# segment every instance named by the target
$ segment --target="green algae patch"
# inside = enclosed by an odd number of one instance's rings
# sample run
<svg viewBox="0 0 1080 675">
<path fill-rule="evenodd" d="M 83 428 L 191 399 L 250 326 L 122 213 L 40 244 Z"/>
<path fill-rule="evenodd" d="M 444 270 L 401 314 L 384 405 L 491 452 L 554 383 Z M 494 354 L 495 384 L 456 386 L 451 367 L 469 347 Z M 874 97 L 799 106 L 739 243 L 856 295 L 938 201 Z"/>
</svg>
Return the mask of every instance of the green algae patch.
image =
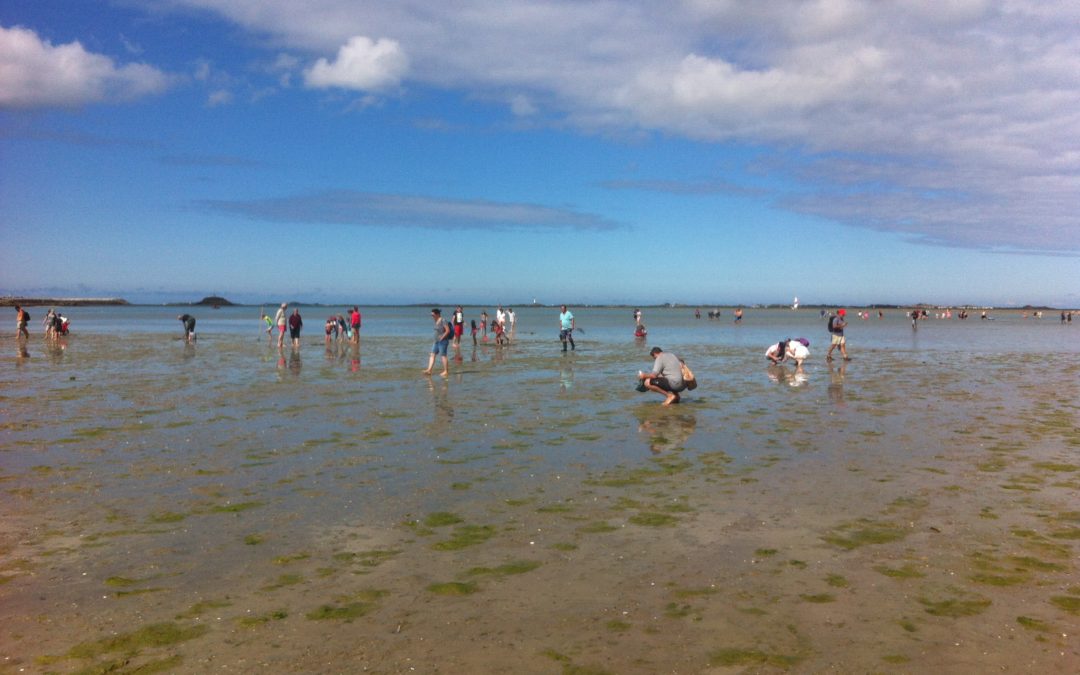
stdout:
<svg viewBox="0 0 1080 675">
<path fill-rule="evenodd" d="M 861 520 L 838 527 L 832 533 L 822 536 L 823 541 L 846 550 L 852 550 L 867 545 L 877 545 L 895 542 L 901 540 L 907 536 L 907 532 L 898 526 L 888 523 L 861 519 Z"/>
<path fill-rule="evenodd" d="M 725 648 L 709 653 L 708 658 L 709 667 L 758 666 L 770 666 L 785 669 L 795 666 L 803 659 L 799 656 L 776 654 L 771 654 L 754 649 Z"/>
<path fill-rule="evenodd" d="M 1067 570 L 1067 566 L 1057 563 L 1044 561 L 1040 559 L 1030 556 L 1010 556 L 1009 559 L 1016 565 L 1018 570 L 1032 570 L 1046 572 L 1063 572 Z"/>
<path fill-rule="evenodd" d="M 765 548 L 760 548 L 755 550 L 755 555 L 759 557 L 770 557 L 775 555 L 778 553 L 778 549 Z"/>
<path fill-rule="evenodd" d="M 463 596 L 470 595 L 479 591 L 479 586 L 474 582 L 446 582 L 432 584 L 427 587 L 428 591 L 436 595 L 453 596 Z"/>
<path fill-rule="evenodd" d="M 672 602 L 667 604 L 664 611 L 665 616 L 672 618 L 684 618 L 690 615 L 694 610 L 693 606 L 689 604 L 681 604 Z"/>
<path fill-rule="evenodd" d="M 836 599 L 834 595 L 827 593 L 822 593 L 820 594 L 799 594 L 801 599 L 807 602 L 821 604 L 834 602 Z"/>
<path fill-rule="evenodd" d="M 1080 615 L 1080 597 L 1074 596 L 1054 596 L 1050 598 L 1050 602 L 1057 607 L 1071 614 Z"/>
<path fill-rule="evenodd" d="M 173 622 L 162 622 L 149 625 L 135 631 L 100 640 L 81 643 L 71 648 L 66 654 L 67 658 L 82 659 L 95 659 L 109 653 L 137 653 L 140 649 L 171 646 L 200 637 L 210 629 L 207 625 L 198 625 L 185 627 Z"/>
<path fill-rule="evenodd" d="M 209 510 L 213 513 L 237 513 L 263 506 L 263 502 L 256 501 L 246 502 L 230 503 L 214 506 Z"/>
<path fill-rule="evenodd" d="M 454 530 L 450 539 L 433 544 L 432 548 L 436 550 L 445 551 L 459 550 L 467 547 L 481 544 L 493 537 L 496 533 L 494 526 L 486 525 L 463 525 Z"/>
<path fill-rule="evenodd" d="M 1036 462 L 1031 465 L 1032 467 L 1053 472 L 1075 472 L 1080 471 L 1080 465 L 1064 463 L 1046 462 Z"/>
<path fill-rule="evenodd" d="M 303 581 L 303 576 L 296 574 L 284 574 L 279 576 L 277 580 L 270 584 L 263 586 L 261 590 L 268 591 L 299 584 Z"/>
<path fill-rule="evenodd" d="M 480 576 L 482 575 L 500 577 L 527 573 L 536 569 L 543 564 L 538 561 L 522 560 L 510 562 L 496 567 L 477 567 L 471 568 L 466 572 L 466 576 Z"/>
<path fill-rule="evenodd" d="M 1076 540 L 1080 540 L 1080 528 L 1074 527 L 1054 531 L 1049 533 L 1050 537 L 1055 539 Z"/>
<path fill-rule="evenodd" d="M 972 582 L 986 585 L 1003 587 L 1019 585 L 1025 583 L 1029 578 L 1025 575 L 1012 575 L 981 573 L 970 576 Z"/>
<path fill-rule="evenodd" d="M 978 615 L 992 604 L 990 600 L 980 599 L 967 600 L 956 598 L 937 601 L 919 597 L 918 601 L 924 606 L 927 613 L 936 616 L 955 618 Z"/>
<path fill-rule="evenodd" d="M 158 524 L 162 524 L 180 522 L 187 518 L 186 514 L 165 511 L 167 512 L 164 512 L 153 514 L 147 519 L 149 523 Z"/>
<path fill-rule="evenodd" d="M 387 561 L 392 559 L 401 553 L 402 549 L 372 549 L 374 550 L 359 552 L 340 552 L 333 554 L 332 558 L 337 561 L 348 563 L 355 563 L 365 567 L 376 567 Z"/>
<path fill-rule="evenodd" d="M 552 545 L 551 544 L 551 548 L 558 551 L 567 552 L 573 551 L 578 549 L 578 546 L 576 544 L 565 542 L 560 542 Z"/>
<path fill-rule="evenodd" d="M 264 542 L 266 538 L 261 535 L 255 534 L 249 534 L 244 537 L 244 541 L 245 545 L 253 546 L 258 545 Z"/>
<path fill-rule="evenodd" d="M 905 664 L 909 662 L 910 658 L 906 656 L 902 655 L 885 655 L 880 658 L 887 663 L 899 665 Z"/>
<path fill-rule="evenodd" d="M 924 573 L 918 570 L 911 564 L 907 564 L 899 568 L 892 568 L 885 566 L 876 566 L 872 569 L 882 574 L 891 578 L 903 579 L 920 578 L 927 576 Z"/>
<path fill-rule="evenodd" d="M 673 526 L 679 522 L 678 518 L 665 513 L 647 512 L 642 512 L 631 516 L 628 520 L 630 523 L 642 526 L 655 527 L 660 527 Z"/>
<path fill-rule="evenodd" d="M 613 620 L 606 622 L 605 627 L 608 631 L 621 633 L 627 631 L 632 627 L 630 623 L 619 620 Z"/>
<path fill-rule="evenodd" d="M 850 586 L 849 581 L 844 576 L 837 574 L 830 574 L 825 577 L 826 583 L 830 586 L 837 588 L 846 588 Z"/>
<path fill-rule="evenodd" d="M 1050 632 L 1052 629 L 1048 623 L 1031 617 L 1023 616 L 1019 616 L 1016 620 L 1018 624 L 1027 629 L 1040 632 Z"/>
<path fill-rule="evenodd" d="M 273 621 L 283 620 L 289 616 L 286 610 L 276 610 L 266 614 L 251 616 L 243 616 L 236 619 L 237 624 L 244 627 L 254 627 L 264 625 Z"/>
<path fill-rule="evenodd" d="M 277 565 L 285 565 L 304 560 L 310 558 L 310 554 L 306 552 L 302 552 L 298 553 L 286 555 L 277 556 L 272 559 L 272 562 Z"/>
<path fill-rule="evenodd" d="M 108 578 L 104 582 L 106 586 L 115 587 L 127 587 L 135 585 L 140 581 L 120 576 L 113 576 Z"/>
<path fill-rule="evenodd" d="M 306 619 L 319 621 L 328 620 L 350 622 L 355 619 L 362 617 L 374 610 L 377 606 L 374 602 L 357 601 L 344 604 L 333 605 L 329 604 L 324 605 L 306 614 Z"/>
<path fill-rule="evenodd" d="M 452 525 L 464 522 L 462 517 L 456 514 L 449 512 L 435 512 L 426 516 L 422 522 L 426 526 L 430 528 L 434 528 Z"/>
</svg>

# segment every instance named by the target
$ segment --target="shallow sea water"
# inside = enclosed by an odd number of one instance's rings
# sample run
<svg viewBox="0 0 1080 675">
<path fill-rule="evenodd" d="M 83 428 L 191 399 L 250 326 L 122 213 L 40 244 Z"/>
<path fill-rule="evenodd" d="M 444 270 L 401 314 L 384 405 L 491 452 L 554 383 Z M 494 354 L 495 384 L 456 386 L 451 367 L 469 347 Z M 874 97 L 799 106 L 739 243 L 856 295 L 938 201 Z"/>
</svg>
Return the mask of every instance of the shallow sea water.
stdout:
<svg viewBox="0 0 1080 675">
<path fill-rule="evenodd" d="M 634 342 L 627 310 L 581 308 L 578 351 L 563 355 L 555 338 L 555 309 L 520 309 L 517 339 L 509 348 L 463 345 L 447 378 L 422 376 L 431 325 L 423 308 L 378 308 L 366 313 L 361 345 L 325 348 L 319 331 L 310 330 L 299 353 L 266 344 L 245 307 L 203 313 L 195 346 L 176 340 L 175 308 L 72 309 L 76 334 L 50 346 L 37 334 L 23 347 L 7 336 L 0 344 L 0 493 L 5 513 L 0 533 L 0 672 L 486 672 L 527 673 L 782 672 L 1076 672 L 1080 605 L 1080 362 L 1046 355 L 1078 343 L 1075 329 L 1052 320 L 929 321 L 914 334 L 899 312 L 849 326 L 851 362 L 823 360 L 824 328 L 816 312 L 748 311 L 743 325 L 691 318 L 687 310 L 645 309 L 650 342 Z M 671 409 L 632 388 L 654 342 L 688 359 L 702 385 Z M 762 354 L 769 341 L 801 333 L 814 342 L 805 371 L 767 366 Z"/>
</svg>

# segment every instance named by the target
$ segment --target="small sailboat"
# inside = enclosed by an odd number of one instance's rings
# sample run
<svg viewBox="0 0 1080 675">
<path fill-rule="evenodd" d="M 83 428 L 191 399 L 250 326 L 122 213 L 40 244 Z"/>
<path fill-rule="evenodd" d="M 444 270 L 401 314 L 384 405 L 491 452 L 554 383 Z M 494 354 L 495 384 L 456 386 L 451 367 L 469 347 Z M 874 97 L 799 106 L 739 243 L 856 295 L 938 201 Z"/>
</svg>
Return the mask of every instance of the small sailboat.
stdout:
<svg viewBox="0 0 1080 675">
<path fill-rule="evenodd" d="M 793 302 L 791 309 L 793 310 L 797 310 L 799 306 L 799 300 L 797 296 L 795 296 Z"/>
</svg>

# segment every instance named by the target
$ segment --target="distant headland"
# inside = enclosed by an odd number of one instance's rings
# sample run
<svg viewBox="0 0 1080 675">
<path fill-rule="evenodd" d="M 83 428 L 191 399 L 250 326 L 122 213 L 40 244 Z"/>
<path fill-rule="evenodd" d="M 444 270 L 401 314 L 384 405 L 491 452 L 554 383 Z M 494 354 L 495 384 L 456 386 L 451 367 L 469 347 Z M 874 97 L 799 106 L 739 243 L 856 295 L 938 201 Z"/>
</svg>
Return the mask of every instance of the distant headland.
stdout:
<svg viewBox="0 0 1080 675">
<path fill-rule="evenodd" d="M 208 306 L 218 308 L 218 307 L 233 306 L 236 304 L 223 297 L 217 296 L 208 296 L 197 302 L 187 303 L 166 303 L 175 306 Z"/>
<path fill-rule="evenodd" d="M 4 307 L 23 306 L 31 307 L 38 306 L 63 306 L 67 307 L 80 306 L 107 306 L 130 305 L 127 300 L 120 298 L 50 298 L 28 297 L 9 297 L 0 297 L 0 306 Z"/>
</svg>

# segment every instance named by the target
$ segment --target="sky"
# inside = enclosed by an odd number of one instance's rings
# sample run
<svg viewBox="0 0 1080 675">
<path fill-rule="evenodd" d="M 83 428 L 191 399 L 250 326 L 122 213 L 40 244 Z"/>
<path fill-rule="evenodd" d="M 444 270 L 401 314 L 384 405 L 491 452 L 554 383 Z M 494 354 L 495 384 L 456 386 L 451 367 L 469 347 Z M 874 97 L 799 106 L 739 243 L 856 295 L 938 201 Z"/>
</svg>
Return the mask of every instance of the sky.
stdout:
<svg viewBox="0 0 1080 675">
<path fill-rule="evenodd" d="M 1080 307 L 1080 3 L 1033 0 L 670 0 L 488 0 L 6 0 L 0 11 L 0 294 L 125 298 L 133 302 L 194 301 L 212 293 L 236 302 L 546 304 L 770 304 L 914 303 Z"/>
</svg>

